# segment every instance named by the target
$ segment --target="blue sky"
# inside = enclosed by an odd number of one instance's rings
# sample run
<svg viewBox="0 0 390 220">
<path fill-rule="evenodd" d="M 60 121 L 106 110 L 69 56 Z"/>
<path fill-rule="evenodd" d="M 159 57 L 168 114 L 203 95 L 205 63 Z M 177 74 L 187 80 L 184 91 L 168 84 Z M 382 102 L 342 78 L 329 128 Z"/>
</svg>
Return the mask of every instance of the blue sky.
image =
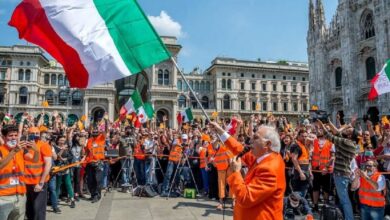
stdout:
<svg viewBox="0 0 390 220">
<path fill-rule="evenodd" d="M 209 67 L 211 61 L 218 56 L 231 57 L 239 59 L 260 60 L 282 60 L 307 61 L 306 38 L 308 23 L 308 0 L 158 0 L 138 0 L 140 4 L 159 32 L 163 35 L 176 35 L 183 48 L 179 56 L 179 64 L 187 72 L 198 66 L 203 70 Z M 26 44 L 25 41 L 18 40 L 17 32 L 7 24 L 13 10 L 20 0 L 0 0 L 0 45 Z M 338 0 L 323 0 L 328 23 L 335 12 Z"/>
</svg>

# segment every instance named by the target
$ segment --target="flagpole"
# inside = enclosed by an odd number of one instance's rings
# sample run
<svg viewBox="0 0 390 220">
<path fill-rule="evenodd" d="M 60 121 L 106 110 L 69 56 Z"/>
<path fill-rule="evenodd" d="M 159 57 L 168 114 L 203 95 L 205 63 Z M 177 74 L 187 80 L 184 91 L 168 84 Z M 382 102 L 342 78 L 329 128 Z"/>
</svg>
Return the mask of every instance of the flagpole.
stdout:
<svg viewBox="0 0 390 220">
<path fill-rule="evenodd" d="M 193 90 L 189 83 L 184 75 L 184 74 L 180 69 L 177 63 L 173 57 L 171 57 L 171 59 L 179 73 L 180 73 L 181 76 L 184 81 L 197 102 L 206 118 L 209 122 L 211 121 L 209 117 L 205 111 L 202 104 L 200 102 L 197 96 Z"/>
</svg>

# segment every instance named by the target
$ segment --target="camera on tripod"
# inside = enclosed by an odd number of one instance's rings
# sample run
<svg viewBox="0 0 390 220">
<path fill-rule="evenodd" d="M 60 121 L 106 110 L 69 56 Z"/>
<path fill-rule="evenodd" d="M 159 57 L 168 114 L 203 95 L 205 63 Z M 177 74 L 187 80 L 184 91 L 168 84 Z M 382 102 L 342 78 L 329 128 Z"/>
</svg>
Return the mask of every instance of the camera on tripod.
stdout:
<svg viewBox="0 0 390 220">
<path fill-rule="evenodd" d="M 317 122 L 315 121 L 319 120 L 324 123 L 328 123 L 329 121 L 328 116 L 329 118 L 329 114 L 326 111 L 322 110 L 310 110 L 309 112 L 311 121 L 313 122 Z"/>
</svg>

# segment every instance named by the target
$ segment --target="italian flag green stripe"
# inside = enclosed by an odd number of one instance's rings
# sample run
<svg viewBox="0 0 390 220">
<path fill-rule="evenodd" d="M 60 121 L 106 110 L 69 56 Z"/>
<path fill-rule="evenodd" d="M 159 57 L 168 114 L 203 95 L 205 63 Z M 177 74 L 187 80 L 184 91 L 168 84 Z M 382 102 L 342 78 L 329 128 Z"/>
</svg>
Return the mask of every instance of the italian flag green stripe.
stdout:
<svg viewBox="0 0 390 220">
<path fill-rule="evenodd" d="M 156 63 L 156 60 L 165 60 L 169 58 L 170 54 L 157 34 L 138 4 L 135 0 L 94 0 L 94 3 L 98 12 L 101 16 L 105 23 L 117 49 L 124 62 L 132 74 L 138 73 Z"/>
</svg>

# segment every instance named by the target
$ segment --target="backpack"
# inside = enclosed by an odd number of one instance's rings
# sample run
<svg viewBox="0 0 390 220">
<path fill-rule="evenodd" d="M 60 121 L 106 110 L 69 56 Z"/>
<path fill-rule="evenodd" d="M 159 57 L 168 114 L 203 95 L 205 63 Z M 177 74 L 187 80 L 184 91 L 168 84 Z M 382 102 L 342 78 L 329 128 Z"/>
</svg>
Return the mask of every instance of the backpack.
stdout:
<svg viewBox="0 0 390 220">
<path fill-rule="evenodd" d="M 320 215 L 320 220 L 343 220 L 343 216 L 341 211 L 340 210 L 336 205 L 330 204 L 325 204 L 322 208 Z"/>
</svg>

